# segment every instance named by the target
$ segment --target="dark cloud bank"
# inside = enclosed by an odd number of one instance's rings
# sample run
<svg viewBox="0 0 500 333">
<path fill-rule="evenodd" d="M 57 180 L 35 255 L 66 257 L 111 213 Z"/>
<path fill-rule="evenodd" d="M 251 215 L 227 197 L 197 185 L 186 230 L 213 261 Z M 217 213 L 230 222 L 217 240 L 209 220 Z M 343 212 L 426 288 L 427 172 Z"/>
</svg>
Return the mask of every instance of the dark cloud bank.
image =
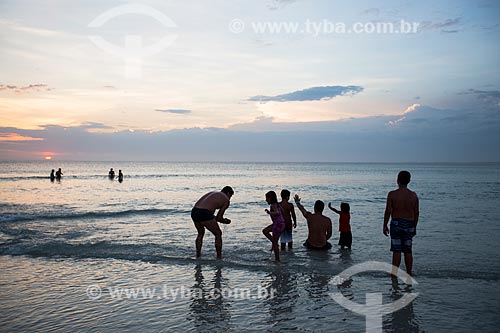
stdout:
<svg viewBox="0 0 500 333">
<path fill-rule="evenodd" d="M 88 124 L 78 127 L 47 126 L 41 130 L 22 130 L 14 128 L 0 128 L 1 132 L 45 139 L 41 141 L 17 142 L 0 142 L 1 159 L 8 160 L 29 156 L 36 157 L 35 152 L 50 151 L 61 153 L 59 159 L 78 160 L 139 160 L 190 161 L 313 161 L 394 162 L 500 162 L 500 107 L 494 107 L 477 111 L 435 109 L 427 106 L 415 106 L 411 111 L 399 116 L 379 116 L 328 122 L 296 123 L 275 123 L 269 118 L 261 118 L 252 123 L 235 125 L 227 129 L 200 129 L 196 128 L 152 133 L 142 132 L 93 133 L 90 128 L 103 128 L 101 124 Z"/>
</svg>

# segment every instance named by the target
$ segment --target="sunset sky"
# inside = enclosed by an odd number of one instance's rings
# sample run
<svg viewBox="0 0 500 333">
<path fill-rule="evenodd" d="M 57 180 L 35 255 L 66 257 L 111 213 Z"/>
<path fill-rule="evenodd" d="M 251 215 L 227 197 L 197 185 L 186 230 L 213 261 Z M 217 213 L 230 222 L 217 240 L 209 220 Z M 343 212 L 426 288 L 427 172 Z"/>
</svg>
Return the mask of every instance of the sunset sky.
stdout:
<svg viewBox="0 0 500 333">
<path fill-rule="evenodd" d="M 85 160 L 245 160 L 332 161 L 500 161 L 500 3 L 492 0 L 462 1 L 308 1 L 304 0 L 228 1 L 36 1 L 0 1 L 0 160 L 53 158 Z M 391 23 L 398 29 L 402 20 L 419 25 L 414 33 L 329 32 L 332 24 L 344 24 L 350 31 L 355 24 Z M 273 149 L 282 142 L 291 145 L 277 156 Z"/>
</svg>

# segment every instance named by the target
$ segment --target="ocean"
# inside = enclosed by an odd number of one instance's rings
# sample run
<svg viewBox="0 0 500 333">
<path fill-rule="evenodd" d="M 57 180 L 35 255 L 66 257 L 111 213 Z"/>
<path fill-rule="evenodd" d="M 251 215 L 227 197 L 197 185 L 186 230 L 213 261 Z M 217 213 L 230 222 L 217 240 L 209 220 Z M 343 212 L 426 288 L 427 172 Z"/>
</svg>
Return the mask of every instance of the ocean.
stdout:
<svg viewBox="0 0 500 333">
<path fill-rule="evenodd" d="M 363 332 L 371 327 L 365 316 L 347 309 L 334 300 L 332 293 L 339 293 L 352 302 L 366 304 L 369 294 L 380 294 L 384 304 L 393 303 L 408 293 L 418 293 L 417 297 L 403 309 L 382 316 L 383 332 L 497 332 L 500 321 L 500 266 L 498 242 L 495 235 L 500 234 L 500 164 L 361 164 L 339 163 L 188 163 L 136 162 L 63 162 L 54 160 L 34 162 L 0 162 L 0 332 L 91 332 L 212 332 L 233 331 Z M 303 205 L 310 211 L 318 198 L 339 208 L 341 201 L 350 203 L 353 246 L 351 252 L 338 249 L 338 216 L 326 207 L 325 214 L 334 222 L 333 247 L 329 252 L 308 251 L 301 245 L 307 236 L 306 222 L 297 209 L 298 225 L 293 233 L 294 248 L 281 253 L 281 264 L 274 263 L 270 244 L 260 231 L 271 222 L 266 213 L 265 193 L 270 190 L 280 191 L 283 187 L 301 196 Z M 391 263 L 390 240 L 381 233 L 387 192 L 396 188 L 396 175 L 401 169 L 412 173 L 411 189 L 418 193 L 420 200 L 420 219 L 413 245 L 415 284 L 392 280 L 386 273 L 374 271 L 360 273 L 339 282 L 338 276 L 349 267 L 371 261 Z M 198 198 L 207 192 L 219 190 L 227 184 L 236 191 L 225 215 L 233 222 L 223 226 L 223 259 L 216 260 L 213 235 L 206 232 L 201 260 L 195 258 L 196 231 L 190 218 L 190 210 Z M 124 182 L 110 181 L 106 175 L 111 167 L 124 173 Z M 50 170 L 61 167 L 64 175 L 60 182 L 49 181 Z"/>
</svg>

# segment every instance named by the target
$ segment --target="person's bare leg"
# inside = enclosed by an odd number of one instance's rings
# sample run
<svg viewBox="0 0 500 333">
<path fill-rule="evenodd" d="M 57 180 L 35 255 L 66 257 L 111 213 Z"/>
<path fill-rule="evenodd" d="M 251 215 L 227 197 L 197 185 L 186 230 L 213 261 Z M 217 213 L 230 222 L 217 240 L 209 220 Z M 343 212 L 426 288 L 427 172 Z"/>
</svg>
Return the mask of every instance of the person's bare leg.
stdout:
<svg viewBox="0 0 500 333">
<path fill-rule="evenodd" d="M 195 222 L 194 224 L 198 232 L 198 234 L 195 242 L 196 250 L 196 257 L 200 257 L 201 255 L 201 250 L 203 242 L 203 239 L 205 231 L 205 227 L 199 223 L 197 223 Z"/>
<path fill-rule="evenodd" d="M 411 276 L 413 275 L 412 272 L 412 268 L 413 260 L 412 253 L 405 253 L 404 255 L 405 265 L 407 273 Z"/>
<path fill-rule="evenodd" d="M 209 220 L 211 221 L 202 222 L 202 223 L 215 237 L 215 246 L 217 254 L 217 258 L 222 258 L 221 252 L 222 250 L 222 232 L 218 224 L 215 220 Z"/>
<path fill-rule="evenodd" d="M 392 276 L 397 277 L 397 268 L 399 268 L 401 259 L 401 253 L 395 252 L 393 252 L 392 265 L 394 266 L 392 272 Z"/>
<path fill-rule="evenodd" d="M 289 242 L 288 244 L 288 248 L 291 249 L 293 248 L 293 242 Z"/>
<path fill-rule="evenodd" d="M 271 234 L 272 228 L 272 224 L 268 226 L 262 230 L 262 232 L 266 238 L 268 238 L 272 243 L 273 239 L 273 238 Z"/>
<path fill-rule="evenodd" d="M 273 250 L 275 254 L 275 260 L 276 262 L 280 262 L 279 248 L 278 243 L 280 235 L 279 233 L 273 233 L 272 238 L 273 246 Z"/>
<path fill-rule="evenodd" d="M 285 251 L 286 247 L 286 243 L 281 243 L 281 251 Z"/>
</svg>

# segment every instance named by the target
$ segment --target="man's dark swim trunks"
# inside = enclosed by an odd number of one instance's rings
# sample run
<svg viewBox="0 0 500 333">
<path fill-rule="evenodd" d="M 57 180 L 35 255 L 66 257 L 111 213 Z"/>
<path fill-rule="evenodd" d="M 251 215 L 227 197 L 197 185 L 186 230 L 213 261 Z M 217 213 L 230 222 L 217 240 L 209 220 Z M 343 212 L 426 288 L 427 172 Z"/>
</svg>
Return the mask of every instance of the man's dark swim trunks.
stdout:
<svg viewBox="0 0 500 333">
<path fill-rule="evenodd" d="M 212 220 L 215 218 L 212 212 L 207 209 L 198 208 L 194 206 L 191 212 L 191 217 L 193 221 L 193 222 L 197 223 Z"/>
<path fill-rule="evenodd" d="M 326 250 L 331 249 L 332 246 L 331 243 L 327 242 L 326 243 L 323 247 L 317 247 L 313 246 L 306 240 L 303 245 L 309 249 L 318 250 Z"/>
<path fill-rule="evenodd" d="M 415 234 L 415 222 L 402 219 L 392 219 L 390 225 L 391 247 L 391 252 L 402 253 L 412 253 L 412 239 Z"/>
</svg>

